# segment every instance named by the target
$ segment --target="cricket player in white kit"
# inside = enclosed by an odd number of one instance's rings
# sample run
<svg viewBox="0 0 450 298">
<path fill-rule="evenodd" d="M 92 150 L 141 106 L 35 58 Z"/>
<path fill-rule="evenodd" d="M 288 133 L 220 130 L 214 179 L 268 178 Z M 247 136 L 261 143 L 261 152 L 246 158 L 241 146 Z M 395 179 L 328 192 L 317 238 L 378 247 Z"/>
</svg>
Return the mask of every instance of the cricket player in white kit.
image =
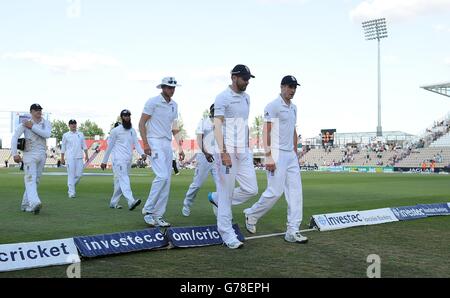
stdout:
<svg viewBox="0 0 450 298">
<path fill-rule="evenodd" d="M 219 150 L 215 157 L 218 177 L 217 192 L 208 197 L 209 201 L 218 206 L 217 220 L 218 226 L 218 230 L 224 242 L 229 248 L 234 249 L 242 247 L 243 243 L 238 240 L 237 236 L 232 227 L 232 205 L 241 204 L 258 193 L 258 189 L 256 176 L 254 168 L 252 152 L 249 148 L 249 136 L 248 121 L 250 102 L 249 96 L 245 91 L 250 79 L 254 77 L 246 65 L 236 65 L 231 72 L 232 84 L 224 91 L 217 96 L 215 102 L 215 114 L 214 127 L 215 137 Z M 239 187 L 235 188 L 235 183 L 236 179 L 239 183 Z"/>
<path fill-rule="evenodd" d="M 129 172 L 131 168 L 133 148 L 140 154 L 143 160 L 145 160 L 146 156 L 138 141 L 136 131 L 132 128 L 131 119 L 131 112 L 126 109 L 121 111 L 120 115 L 122 123 L 111 130 L 108 142 L 108 147 L 103 159 L 101 166 L 103 171 L 106 167 L 110 154 L 112 154 L 112 162 L 114 177 L 114 191 L 110 203 L 110 208 L 119 209 L 123 208 L 118 203 L 122 194 L 125 197 L 128 203 L 128 209 L 131 211 L 135 209 L 142 201 L 134 198 L 130 185 Z"/>
<path fill-rule="evenodd" d="M 217 183 L 217 176 L 213 161 L 214 161 L 213 154 L 218 151 L 215 145 L 213 120 L 214 122 L 214 104 L 210 106 L 209 117 L 202 119 L 199 123 L 196 130 L 197 139 L 197 143 L 201 151 L 196 153 L 197 166 L 196 167 L 193 180 L 187 192 L 183 204 L 182 213 L 185 217 L 190 215 L 190 209 L 194 201 L 199 190 L 207 178 L 210 172 L 216 185 Z"/>
<path fill-rule="evenodd" d="M 299 229 L 302 219 L 302 209 L 303 203 L 302 186 L 297 151 L 297 134 L 296 130 L 297 112 L 297 108 L 292 101 L 297 89 L 298 83 L 294 76 L 285 76 L 281 82 L 281 92 L 280 96 L 266 106 L 264 112 L 264 122 L 263 135 L 268 184 L 266 189 L 262 194 L 259 200 L 252 206 L 244 211 L 246 218 L 246 228 L 251 234 L 256 233 L 256 224 L 258 220 L 272 208 L 284 192 L 288 207 L 287 212 L 287 230 L 285 236 L 285 240 L 289 242 L 306 243 L 308 238 L 300 234 Z"/>
<path fill-rule="evenodd" d="M 23 159 L 25 175 L 24 177 L 25 189 L 21 206 L 22 211 L 32 212 L 37 215 L 40 212 L 42 205 L 41 201 L 38 195 L 37 188 L 45 165 L 46 157 L 46 139 L 51 136 L 52 125 L 49 121 L 42 118 L 42 107 L 38 104 L 33 104 L 30 108 L 31 119 L 19 125 L 16 129 L 11 141 L 11 153 L 16 163 L 23 161 L 17 151 L 18 138 L 23 134 L 25 139 L 25 146 L 23 154 Z"/>
<path fill-rule="evenodd" d="M 153 226 L 167 227 L 171 225 L 163 217 L 165 213 L 170 191 L 170 187 L 172 164 L 172 149 L 171 142 L 173 134 L 179 148 L 179 157 L 181 161 L 185 157 L 181 144 L 181 138 L 179 134 L 180 130 L 178 126 L 178 110 L 176 102 L 172 98 L 175 91 L 175 87 L 179 86 L 174 77 L 165 77 L 157 87 L 162 90 L 161 94 L 148 100 L 145 105 L 140 119 L 139 126 L 141 137 L 143 141 L 145 154 L 150 156 L 152 169 L 155 175 L 148 198 L 142 211 L 144 215 L 144 220 L 148 225 Z"/>
<path fill-rule="evenodd" d="M 79 182 L 83 174 L 84 165 L 83 156 L 86 163 L 89 159 L 88 152 L 84 136 L 82 132 L 77 131 L 77 124 L 76 120 L 72 119 L 69 122 L 69 126 L 70 130 L 64 134 L 62 138 L 61 149 L 61 163 L 66 165 L 68 177 L 68 198 L 75 198 L 76 194 L 76 186 Z"/>
</svg>

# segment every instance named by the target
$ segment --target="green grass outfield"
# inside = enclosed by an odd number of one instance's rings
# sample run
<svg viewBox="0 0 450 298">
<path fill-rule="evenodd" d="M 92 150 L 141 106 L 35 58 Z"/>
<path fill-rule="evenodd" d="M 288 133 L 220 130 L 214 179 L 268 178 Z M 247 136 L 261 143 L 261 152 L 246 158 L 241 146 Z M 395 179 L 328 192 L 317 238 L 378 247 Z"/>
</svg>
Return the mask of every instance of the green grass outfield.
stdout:
<svg viewBox="0 0 450 298">
<path fill-rule="evenodd" d="M 381 277 L 450 277 L 450 215 L 410 221 L 352 228 L 337 231 L 321 232 L 315 231 L 306 233 L 310 240 L 307 245 L 286 243 L 281 236 L 248 240 L 243 249 L 231 250 L 223 246 L 217 246 L 140 252 L 85 260 L 81 264 L 81 277 L 88 277 L 253 277 L 365 277 L 368 265 L 366 261 L 368 254 L 378 254 L 381 259 Z M 76 199 L 67 199 L 66 176 L 43 176 L 39 191 L 43 206 L 39 216 L 19 211 L 23 192 L 23 174 L 16 169 L 0 169 L 0 244 L 47 240 L 80 236 L 146 229 L 140 210 L 142 206 L 131 212 L 126 209 L 116 210 L 108 208 L 112 187 L 112 176 L 84 176 L 78 187 Z M 307 228 L 311 215 L 315 214 L 392 207 L 425 203 L 450 202 L 450 175 L 321 173 L 305 172 L 302 176 L 304 195 L 304 217 L 302 229 Z M 195 226 L 216 224 L 211 206 L 206 199 L 208 191 L 214 190 L 211 177 L 200 191 L 189 218 L 181 215 L 182 200 L 192 178 L 193 170 L 183 170 L 179 176 L 172 176 L 171 194 L 165 217 L 174 226 Z M 258 235 L 284 232 L 286 219 L 286 203 L 283 197 L 257 225 Z M 66 265 L 1 273 L 0 277 L 66 277 Z M 149 169 L 133 169 L 131 178 L 134 195 L 145 202 L 153 176 Z M 234 217 L 246 237 L 250 236 L 245 230 L 242 210 L 256 201 L 257 196 L 244 204 L 233 208 Z M 264 191 L 266 184 L 264 172 L 258 171 L 259 192 Z M 86 172 L 102 172 L 98 170 L 90 170 Z M 46 169 L 47 173 L 57 170 Z M 120 203 L 126 206 L 125 200 Z"/>
</svg>

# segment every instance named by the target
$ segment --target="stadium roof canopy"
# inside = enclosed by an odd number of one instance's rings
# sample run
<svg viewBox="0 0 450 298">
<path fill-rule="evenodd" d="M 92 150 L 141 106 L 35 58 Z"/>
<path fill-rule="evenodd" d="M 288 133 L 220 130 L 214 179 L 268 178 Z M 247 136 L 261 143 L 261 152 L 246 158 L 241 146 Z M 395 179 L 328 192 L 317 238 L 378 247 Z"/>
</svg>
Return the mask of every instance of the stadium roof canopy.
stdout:
<svg viewBox="0 0 450 298">
<path fill-rule="evenodd" d="M 450 97 L 450 82 L 446 82 L 448 83 L 436 84 L 427 86 L 423 86 L 420 88 L 422 88 L 429 91 L 440 94 L 445 96 Z"/>
<path fill-rule="evenodd" d="M 365 144 L 369 144 L 377 140 L 377 132 L 352 132 L 350 133 L 336 133 L 334 138 L 335 144 L 340 145 L 344 145 L 350 143 Z M 400 131 L 384 131 L 382 139 L 387 142 L 396 142 L 401 143 L 406 142 L 416 137 L 415 135 L 410 134 Z"/>
</svg>

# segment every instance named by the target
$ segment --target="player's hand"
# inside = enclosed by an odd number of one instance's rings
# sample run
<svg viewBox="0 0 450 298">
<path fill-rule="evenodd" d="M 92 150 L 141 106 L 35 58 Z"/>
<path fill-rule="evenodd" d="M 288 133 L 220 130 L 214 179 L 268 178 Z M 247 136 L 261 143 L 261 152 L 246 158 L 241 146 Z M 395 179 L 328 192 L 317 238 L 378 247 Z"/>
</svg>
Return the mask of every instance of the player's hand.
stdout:
<svg viewBox="0 0 450 298">
<path fill-rule="evenodd" d="M 32 128 L 33 124 L 34 123 L 30 120 L 24 122 L 24 126 L 30 129 Z"/>
<path fill-rule="evenodd" d="M 265 164 L 266 170 L 272 172 L 272 173 L 276 170 L 276 166 L 274 161 L 271 155 L 265 157 Z"/>
<path fill-rule="evenodd" d="M 101 163 L 101 169 L 104 170 L 106 169 L 107 165 L 106 163 Z"/>
<path fill-rule="evenodd" d="M 185 154 L 183 150 L 182 149 L 179 153 L 179 160 L 182 161 L 185 159 Z"/>
<path fill-rule="evenodd" d="M 61 157 L 61 164 L 64 165 L 65 165 L 65 158 L 63 157 Z"/>
<path fill-rule="evenodd" d="M 227 153 L 221 153 L 221 156 L 222 164 L 227 167 L 230 168 L 232 167 L 232 163 L 230 155 Z"/>
<path fill-rule="evenodd" d="M 144 153 L 149 156 L 151 156 L 151 149 L 149 145 L 150 144 L 144 144 L 144 148 L 142 149 L 144 149 Z"/>
<path fill-rule="evenodd" d="M 88 156 L 85 156 L 85 162 L 88 162 L 89 158 Z"/>
<path fill-rule="evenodd" d="M 215 160 L 214 159 L 213 155 L 206 152 L 204 152 L 205 157 L 208 162 L 211 163 Z"/>
<path fill-rule="evenodd" d="M 13 158 L 13 159 L 16 163 L 20 163 L 21 161 L 22 160 L 20 155 L 15 155 Z"/>
<path fill-rule="evenodd" d="M 145 161 L 147 157 L 147 155 L 146 154 L 142 154 L 141 157 L 143 161 Z"/>
</svg>

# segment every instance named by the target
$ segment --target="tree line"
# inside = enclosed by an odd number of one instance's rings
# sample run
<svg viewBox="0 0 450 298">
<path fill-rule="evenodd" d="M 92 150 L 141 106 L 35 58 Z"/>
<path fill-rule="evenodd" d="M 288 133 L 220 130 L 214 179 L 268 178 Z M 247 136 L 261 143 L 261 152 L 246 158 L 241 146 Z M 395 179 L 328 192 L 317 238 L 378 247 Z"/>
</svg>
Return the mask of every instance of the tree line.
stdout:
<svg viewBox="0 0 450 298">
<path fill-rule="evenodd" d="M 96 123 L 90 120 L 87 120 L 78 125 L 78 130 L 84 134 L 87 139 L 92 139 L 96 136 L 104 137 L 105 135 L 103 129 L 99 127 Z M 57 142 L 61 142 L 63 134 L 69 131 L 68 125 L 65 121 L 59 120 L 53 120 L 52 123 L 52 132 L 51 137 L 56 138 Z M 263 119 L 262 115 L 259 115 L 254 118 L 253 125 L 251 128 L 251 132 L 254 137 L 256 137 L 257 143 L 257 147 L 260 148 L 261 146 L 261 142 L 260 140 L 262 136 Z M 189 136 L 186 130 L 185 130 L 183 121 L 181 117 L 179 117 L 179 125 L 181 132 L 182 139 L 187 139 Z M 203 114 L 204 118 L 208 117 L 209 110 L 205 110 Z M 110 129 L 114 128 L 115 122 L 111 124 Z M 120 117 L 116 118 L 116 122 L 120 122 Z"/>
</svg>

